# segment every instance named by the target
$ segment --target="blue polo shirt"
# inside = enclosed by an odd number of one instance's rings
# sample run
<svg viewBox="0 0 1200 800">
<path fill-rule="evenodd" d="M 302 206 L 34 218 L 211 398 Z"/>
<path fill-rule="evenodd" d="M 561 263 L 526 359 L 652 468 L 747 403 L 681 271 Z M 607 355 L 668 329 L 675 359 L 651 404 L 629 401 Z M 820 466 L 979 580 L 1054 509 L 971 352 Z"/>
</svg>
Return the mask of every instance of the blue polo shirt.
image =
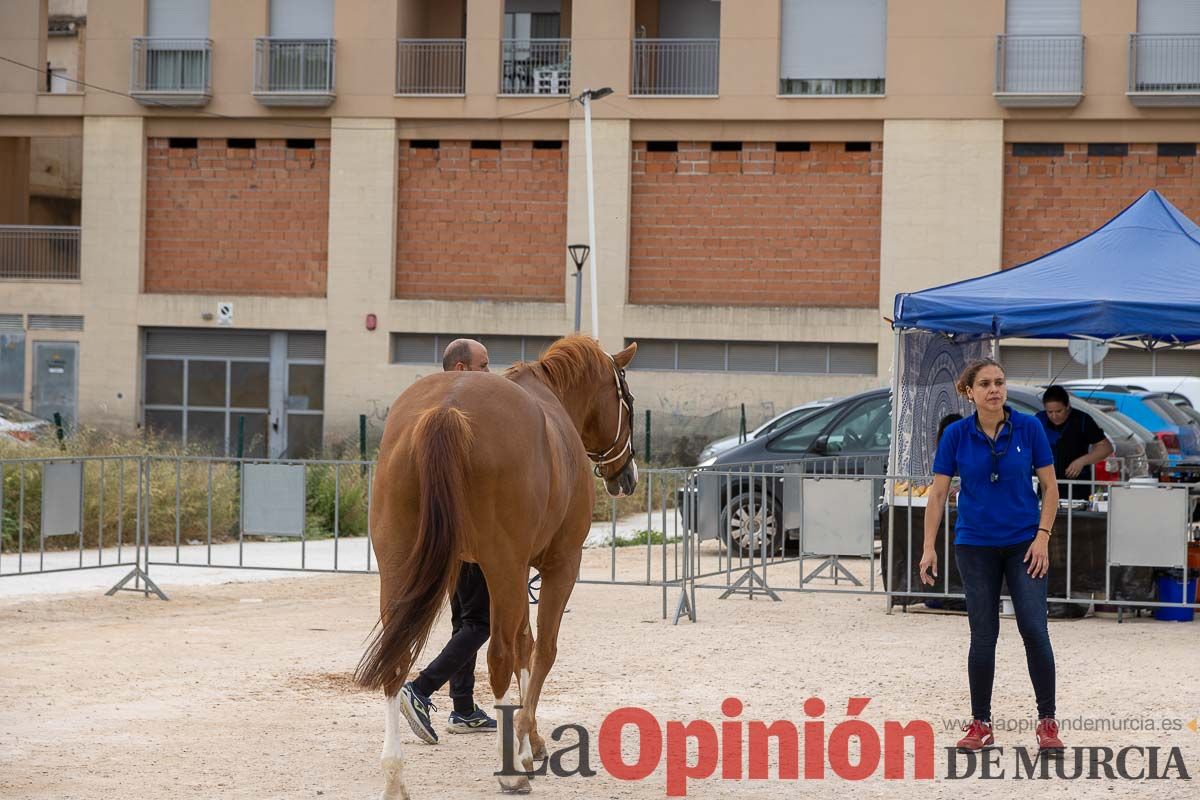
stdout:
<svg viewBox="0 0 1200 800">
<path fill-rule="evenodd" d="M 1007 546 L 1035 538 L 1040 520 L 1039 501 L 1031 481 L 1034 470 L 1054 464 L 1054 457 L 1041 422 L 1032 416 L 1017 412 L 1006 406 L 1008 421 L 1002 425 L 996 441 L 993 445 L 978 426 L 976 413 L 955 422 L 946 428 L 937 450 L 933 468 L 935 474 L 960 477 L 955 540 L 957 544 L 992 546 Z M 998 481 L 990 480 L 994 471 L 998 476 Z"/>
</svg>

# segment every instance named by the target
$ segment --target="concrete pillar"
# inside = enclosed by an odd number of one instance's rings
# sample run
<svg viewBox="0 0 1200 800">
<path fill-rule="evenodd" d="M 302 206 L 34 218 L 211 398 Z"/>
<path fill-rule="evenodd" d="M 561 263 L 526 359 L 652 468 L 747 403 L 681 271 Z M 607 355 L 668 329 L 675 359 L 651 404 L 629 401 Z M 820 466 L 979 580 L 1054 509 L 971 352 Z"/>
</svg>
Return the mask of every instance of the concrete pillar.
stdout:
<svg viewBox="0 0 1200 800">
<path fill-rule="evenodd" d="M 145 204 L 146 141 L 143 117 L 84 117 L 81 217 L 81 277 L 85 331 L 80 335 L 79 374 L 79 417 L 89 424 L 131 431 L 137 420 L 141 370 L 137 310 L 142 280 Z"/>
<path fill-rule="evenodd" d="M 592 133 L 597 251 L 591 254 L 583 270 L 583 304 L 581 326 L 584 332 L 591 332 L 589 271 L 597 265 L 600 341 L 611 352 L 623 348 L 624 308 L 627 296 L 630 213 L 631 136 L 629 120 L 601 120 L 593 118 Z M 569 135 L 568 215 L 568 243 L 588 243 L 588 206 L 584 120 L 571 119 Z M 568 253 L 563 253 L 563 261 L 568 273 L 566 299 L 569 317 L 573 321 L 575 270 Z"/>
<path fill-rule="evenodd" d="M 884 125 L 880 281 L 880 314 L 891 319 L 896 293 L 913 291 L 994 272 L 1001 266 L 1003 198 L 1003 122 L 999 120 L 886 120 Z M 893 338 L 890 326 L 880 322 L 879 376 L 887 382 L 892 360 Z"/>
<path fill-rule="evenodd" d="M 325 430 L 327 438 L 338 438 L 354 431 L 359 414 L 371 412 L 370 401 L 377 400 L 375 388 L 389 360 L 387 315 L 395 267 L 395 250 L 397 163 L 397 135 L 395 119 L 338 118 L 332 122 L 325 389 Z M 375 313 L 379 322 L 375 331 L 366 330 L 366 314 Z"/>
</svg>

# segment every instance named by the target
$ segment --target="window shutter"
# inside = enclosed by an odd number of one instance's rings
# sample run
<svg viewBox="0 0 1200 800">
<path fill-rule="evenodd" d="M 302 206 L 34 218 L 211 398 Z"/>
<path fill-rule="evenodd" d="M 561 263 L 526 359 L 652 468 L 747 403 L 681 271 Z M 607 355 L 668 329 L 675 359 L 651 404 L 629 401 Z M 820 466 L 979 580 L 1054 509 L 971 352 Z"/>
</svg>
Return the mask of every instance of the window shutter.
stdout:
<svg viewBox="0 0 1200 800">
<path fill-rule="evenodd" d="M 781 79 L 879 79 L 885 77 L 886 23 L 886 0 L 783 0 L 781 32 Z"/>
<path fill-rule="evenodd" d="M 270 36 L 274 38 L 313 39 L 334 39 L 334 7 L 333 0 L 271 0 L 270 9 Z"/>
<path fill-rule="evenodd" d="M 1062 35 L 1077 34 L 1081 33 L 1080 18 L 1080 0 L 1008 0 L 1006 10 L 1006 33 L 1010 35 L 1047 35 L 1058 34 Z"/>
<path fill-rule="evenodd" d="M 168 38 L 209 38 L 209 22 L 210 0 L 149 0 L 147 8 L 147 35 L 151 37 Z"/>
</svg>

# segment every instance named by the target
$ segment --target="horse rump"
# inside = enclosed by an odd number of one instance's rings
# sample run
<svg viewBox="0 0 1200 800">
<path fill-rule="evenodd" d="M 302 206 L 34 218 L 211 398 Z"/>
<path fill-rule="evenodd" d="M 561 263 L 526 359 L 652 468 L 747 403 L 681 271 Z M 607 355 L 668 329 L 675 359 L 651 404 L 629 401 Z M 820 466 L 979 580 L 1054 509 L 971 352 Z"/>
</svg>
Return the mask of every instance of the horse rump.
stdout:
<svg viewBox="0 0 1200 800">
<path fill-rule="evenodd" d="M 419 502 L 417 535 L 401 565 L 399 573 L 387 582 L 393 588 L 393 597 L 384 599 L 386 609 L 355 672 L 355 682 L 364 688 L 383 689 L 390 697 L 398 691 L 426 641 L 444 600 L 453 587 L 458 573 L 460 546 L 464 538 L 466 461 L 473 436 L 468 415 L 456 408 L 441 406 L 422 411 L 413 427 L 412 451 L 419 483 Z"/>
</svg>

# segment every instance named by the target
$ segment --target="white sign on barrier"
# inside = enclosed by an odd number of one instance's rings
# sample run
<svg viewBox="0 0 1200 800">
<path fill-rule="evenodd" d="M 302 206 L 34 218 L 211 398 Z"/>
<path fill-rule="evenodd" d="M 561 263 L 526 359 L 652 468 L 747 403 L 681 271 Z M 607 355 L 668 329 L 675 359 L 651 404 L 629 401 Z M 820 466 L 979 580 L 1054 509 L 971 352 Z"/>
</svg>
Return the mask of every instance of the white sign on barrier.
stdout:
<svg viewBox="0 0 1200 800">
<path fill-rule="evenodd" d="M 837 478 L 804 478 L 801 485 L 802 525 L 801 532 L 804 552 L 818 556 L 841 556 L 870 557 L 873 553 L 875 502 L 874 480 L 841 477 Z"/>
</svg>

